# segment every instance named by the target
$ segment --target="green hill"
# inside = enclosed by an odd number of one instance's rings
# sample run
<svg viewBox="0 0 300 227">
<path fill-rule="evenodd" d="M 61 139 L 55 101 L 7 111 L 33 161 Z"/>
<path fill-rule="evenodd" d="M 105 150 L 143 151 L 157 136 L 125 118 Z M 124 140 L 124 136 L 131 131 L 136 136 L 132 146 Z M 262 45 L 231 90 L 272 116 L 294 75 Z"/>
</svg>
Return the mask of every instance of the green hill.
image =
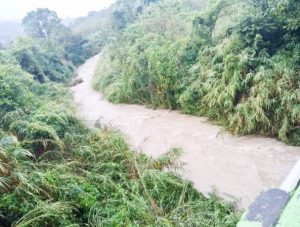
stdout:
<svg viewBox="0 0 300 227">
<path fill-rule="evenodd" d="M 111 23 L 112 15 L 116 8 L 117 8 L 116 4 L 112 4 L 109 8 L 98 11 L 89 12 L 88 16 L 75 19 L 73 22 L 71 22 L 69 26 L 74 32 L 84 34 L 90 34 L 96 32 L 100 30 L 106 29 L 109 27 L 111 27 Z"/>
</svg>

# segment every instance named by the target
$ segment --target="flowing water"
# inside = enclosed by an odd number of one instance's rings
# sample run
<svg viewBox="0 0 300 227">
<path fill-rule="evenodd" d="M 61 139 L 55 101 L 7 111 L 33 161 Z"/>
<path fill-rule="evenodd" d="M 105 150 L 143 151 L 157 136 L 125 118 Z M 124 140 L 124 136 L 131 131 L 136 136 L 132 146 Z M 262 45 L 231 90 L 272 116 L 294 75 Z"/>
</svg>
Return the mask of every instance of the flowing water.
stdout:
<svg viewBox="0 0 300 227">
<path fill-rule="evenodd" d="M 98 54 L 85 62 L 78 70 L 78 77 L 83 79 L 83 83 L 76 85 L 72 89 L 79 116 L 89 123 L 99 121 L 119 129 L 127 136 L 129 142 L 134 149 L 156 157 L 175 147 L 179 147 L 183 149 L 181 160 L 184 164 L 182 172 L 183 177 L 192 181 L 197 189 L 206 194 L 216 188 L 220 196 L 226 199 L 237 198 L 241 199 L 240 206 L 245 209 L 261 190 L 271 187 L 278 187 L 300 156 L 300 148 L 288 146 L 274 139 L 250 136 L 235 137 L 227 133 L 220 133 L 223 129 L 206 122 L 205 118 L 191 116 L 182 114 L 176 111 L 162 110 L 153 110 L 142 106 L 122 104 L 113 104 L 104 100 L 99 92 L 92 90 L 92 79 L 99 56 Z"/>
</svg>

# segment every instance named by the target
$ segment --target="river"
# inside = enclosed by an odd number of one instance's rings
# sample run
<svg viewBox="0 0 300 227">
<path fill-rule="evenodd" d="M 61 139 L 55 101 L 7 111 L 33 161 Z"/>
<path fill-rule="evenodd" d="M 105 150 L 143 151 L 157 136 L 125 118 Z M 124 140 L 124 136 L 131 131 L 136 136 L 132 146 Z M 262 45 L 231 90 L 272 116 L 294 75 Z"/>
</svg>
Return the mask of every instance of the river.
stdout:
<svg viewBox="0 0 300 227">
<path fill-rule="evenodd" d="M 133 149 L 140 151 L 152 156 L 157 157 L 175 146 L 184 149 L 180 160 L 184 163 L 182 173 L 183 177 L 193 182 L 196 188 L 205 194 L 209 193 L 215 188 L 220 196 L 228 200 L 240 198 L 240 208 L 246 208 L 261 190 L 271 187 L 278 187 L 300 156 L 300 148 L 286 145 L 272 138 L 250 136 L 236 137 L 222 131 L 221 127 L 208 123 L 205 118 L 191 116 L 182 114 L 177 111 L 147 109 L 143 106 L 122 104 L 112 104 L 103 99 L 100 93 L 92 89 L 92 80 L 100 54 L 86 61 L 78 70 L 78 75 L 84 82 L 71 88 L 78 111 L 78 115 L 90 125 L 98 120 L 104 124 L 110 125 L 122 131 Z"/>
</svg>

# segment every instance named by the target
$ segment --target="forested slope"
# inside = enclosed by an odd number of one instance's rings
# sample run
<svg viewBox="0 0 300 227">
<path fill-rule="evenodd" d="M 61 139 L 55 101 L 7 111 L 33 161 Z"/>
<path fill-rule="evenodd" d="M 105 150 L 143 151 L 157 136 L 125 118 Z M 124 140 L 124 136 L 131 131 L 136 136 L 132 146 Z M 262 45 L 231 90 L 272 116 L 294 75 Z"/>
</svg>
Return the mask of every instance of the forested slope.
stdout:
<svg viewBox="0 0 300 227">
<path fill-rule="evenodd" d="M 212 1 L 204 11 L 191 10 L 191 1 L 171 1 L 165 0 L 151 5 L 131 25 L 127 26 L 111 44 L 99 63 L 98 73 L 95 82 L 95 87 L 103 92 L 109 100 L 115 102 L 138 103 L 159 107 L 174 109 L 181 109 L 184 113 L 206 116 L 210 119 L 223 125 L 229 130 L 236 134 L 257 134 L 277 137 L 284 142 L 296 145 L 300 144 L 299 77 L 300 59 L 300 3 L 296 0 L 282 0 L 278 1 L 268 0 L 220 0 Z"/>
<path fill-rule="evenodd" d="M 237 223 L 238 217 L 234 204 L 224 202 L 214 195 L 207 198 L 195 190 L 190 182 L 182 181 L 175 173 L 164 171 L 176 168 L 179 151 L 173 150 L 156 160 L 131 151 L 120 133 L 100 126 L 95 129 L 89 129 L 75 116 L 70 93 L 65 84 L 73 74 L 75 66 L 81 63 L 95 51 L 88 40 L 64 27 L 55 13 L 45 8 L 29 13 L 23 21 L 28 36 L 16 40 L 10 49 L 0 51 L 0 217 L 0 226 L 128 226 L 233 226 Z"/>
</svg>

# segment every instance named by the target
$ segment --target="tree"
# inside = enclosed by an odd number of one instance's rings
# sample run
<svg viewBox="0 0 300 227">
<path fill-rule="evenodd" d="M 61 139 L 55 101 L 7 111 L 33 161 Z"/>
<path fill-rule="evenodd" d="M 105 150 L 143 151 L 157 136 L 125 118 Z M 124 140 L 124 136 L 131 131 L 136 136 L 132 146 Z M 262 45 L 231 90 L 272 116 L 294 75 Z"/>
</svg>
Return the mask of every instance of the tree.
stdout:
<svg viewBox="0 0 300 227">
<path fill-rule="evenodd" d="M 117 1 L 118 7 L 118 9 L 113 12 L 113 19 L 114 25 L 117 30 L 122 30 L 126 27 L 128 23 L 132 23 L 136 18 L 139 14 L 141 14 L 144 8 L 152 3 L 159 1 L 157 0 L 119 0 Z"/>
<path fill-rule="evenodd" d="M 50 11 L 50 10 L 46 8 L 40 8 L 35 11 L 33 11 L 29 12 L 25 18 L 23 19 L 22 23 L 25 29 L 25 32 L 29 35 L 36 38 L 48 38 L 49 34 L 54 30 L 60 25 L 61 25 L 61 19 L 59 19 L 55 11 Z"/>
</svg>

